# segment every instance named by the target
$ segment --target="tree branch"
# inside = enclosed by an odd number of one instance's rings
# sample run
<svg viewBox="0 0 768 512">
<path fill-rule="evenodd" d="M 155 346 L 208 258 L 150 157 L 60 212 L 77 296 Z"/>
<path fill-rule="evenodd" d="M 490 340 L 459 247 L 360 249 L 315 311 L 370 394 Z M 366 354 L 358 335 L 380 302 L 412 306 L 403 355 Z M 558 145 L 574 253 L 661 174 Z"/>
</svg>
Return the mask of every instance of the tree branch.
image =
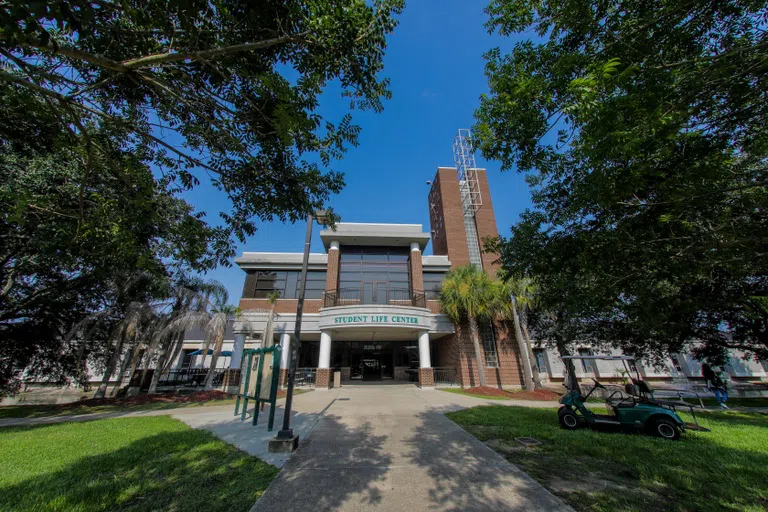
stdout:
<svg viewBox="0 0 768 512">
<path fill-rule="evenodd" d="M 123 61 L 119 64 L 128 69 L 136 69 L 151 66 L 160 66 L 176 62 L 190 60 L 196 60 L 202 58 L 206 59 L 239 52 L 262 49 L 273 46 L 302 39 L 309 34 L 309 30 L 295 35 L 286 35 L 271 39 L 254 43 L 248 43 L 201 51 L 158 54 Z"/>
<path fill-rule="evenodd" d="M 129 129 L 140 136 L 151 140 L 189 162 L 214 173 L 219 174 L 217 170 L 196 158 L 189 155 L 181 151 L 160 139 L 152 135 L 125 121 L 73 100 L 56 92 L 30 82 L 7 72 L 0 70 L 0 79 L 14 83 L 35 91 L 45 96 L 53 98 L 63 103 L 71 105 L 113 122 Z"/>
</svg>

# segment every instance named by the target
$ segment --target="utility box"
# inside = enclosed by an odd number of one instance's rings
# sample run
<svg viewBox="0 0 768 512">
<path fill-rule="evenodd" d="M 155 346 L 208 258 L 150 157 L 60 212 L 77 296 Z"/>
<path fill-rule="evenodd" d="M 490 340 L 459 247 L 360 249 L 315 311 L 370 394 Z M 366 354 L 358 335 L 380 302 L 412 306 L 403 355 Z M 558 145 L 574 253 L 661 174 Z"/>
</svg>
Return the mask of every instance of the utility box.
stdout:
<svg viewBox="0 0 768 512">
<path fill-rule="evenodd" d="M 338 388 L 342 387 L 341 386 L 341 372 L 339 371 L 334 371 L 333 374 L 333 387 Z"/>
</svg>

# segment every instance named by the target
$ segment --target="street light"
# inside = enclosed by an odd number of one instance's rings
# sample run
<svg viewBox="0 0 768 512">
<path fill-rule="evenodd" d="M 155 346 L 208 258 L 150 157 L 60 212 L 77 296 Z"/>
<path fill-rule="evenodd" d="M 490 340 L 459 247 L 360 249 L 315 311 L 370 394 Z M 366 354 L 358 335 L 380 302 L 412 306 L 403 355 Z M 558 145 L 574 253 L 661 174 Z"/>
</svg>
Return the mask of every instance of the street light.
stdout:
<svg viewBox="0 0 768 512">
<path fill-rule="evenodd" d="M 275 439 L 270 444 L 270 451 L 294 451 L 298 444 L 298 436 L 294 436 L 290 423 L 290 416 L 291 412 L 296 370 L 300 345 L 301 326 L 306 287 L 306 276 L 308 268 L 313 223 L 316 219 L 319 225 L 326 225 L 330 215 L 324 210 L 317 210 L 314 214 L 310 213 L 307 217 L 307 229 L 305 239 L 302 267 L 300 278 L 300 285 L 297 305 L 294 336 L 290 346 L 291 354 L 288 376 L 288 383 L 282 428 L 278 433 Z"/>
</svg>

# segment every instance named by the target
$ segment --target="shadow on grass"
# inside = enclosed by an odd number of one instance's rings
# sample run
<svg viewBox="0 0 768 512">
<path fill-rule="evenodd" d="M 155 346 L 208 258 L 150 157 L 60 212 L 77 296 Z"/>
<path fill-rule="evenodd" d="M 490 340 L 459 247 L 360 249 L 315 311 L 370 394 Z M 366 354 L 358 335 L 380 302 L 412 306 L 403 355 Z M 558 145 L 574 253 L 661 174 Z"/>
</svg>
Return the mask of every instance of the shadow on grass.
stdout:
<svg viewBox="0 0 768 512">
<path fill-rule="evenodd" d="M 641 434 L 630 434 L 619 432 L 599 432 L 586 429 L 566 431 L 559 428 L 554 409 L 529 409 L 510 407 L 486 406 L 448 414 L 456 421 L 566 500 L 578 510 L 623 511 L 665 510 L 676 511 L 765 510 L 768 505 L 768 482 L 765 469 L 768 465 L 768 432 L 764 431 L 765 417 L 732 413 L 707 415 L 701 418 L 702 425 L 712 429 L 711 433 L 686 433 L 681 442 L 671 442 Z M 514 437 L 531 436 L 543 442 L 537 449 L 520 448 Z"/>
<path fill-rule="evenodd" d="M 22 481 L 0 487 L 0 509 L 22 511 L 58 511 L 81 510 L 86 511 L 119 510 L 200 510 L 225 511 L 248 510 L 278 472 L 276 468 L 249 456 L 218 440 L 210 433 L 173 425 L 176 421 L 169 418 L 128 418 L 110 421 L 109 436 L 119 436 L 121 429 L 141 428 L 149 420 L 166 429 L 174 430 L 140 438 L 113 451 L 82 457 L 51 472 L 39 472 Z M 9 429 L 3 432 L 38 432 L 51 441 L 42 443 L 46 451 L 40 459 L 40 464 L 57 465 L 56 451 L 68 448 L 55 443 L 67 437 L 60 437 L 61 425 Z M 111 440 L 101 436 L 98 442 L 108 446 Z M 99 429 L 98 423 L 91 423 L 92 429 Z M 95 436 L 93 431 L 82 434 Z"/>
</svg>

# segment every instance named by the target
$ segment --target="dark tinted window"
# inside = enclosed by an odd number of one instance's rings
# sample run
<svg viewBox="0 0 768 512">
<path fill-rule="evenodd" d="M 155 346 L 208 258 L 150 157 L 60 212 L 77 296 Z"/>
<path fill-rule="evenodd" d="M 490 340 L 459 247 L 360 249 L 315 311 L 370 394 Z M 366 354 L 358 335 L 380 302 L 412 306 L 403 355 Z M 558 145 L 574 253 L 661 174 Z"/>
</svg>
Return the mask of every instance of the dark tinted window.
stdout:
<svg viewBox="0 0 768 512">
<path fill-rule="evenodd" d="M 265 298 L 275 292 L 279 292 L 280 298 L 289 299 L 294 299 L 298 297 L 299 287 L 300 271 L 249 271 L 246 280 L 243 296 L 247 298 Z M 305 298 L 312 298 L 317 299 L 321 298 L 325 288 L 326 271 L 308 271 Z"/>
<path fill-rule="evenodd" d="M 428 299 L 437 299 L 440 288 L 445 276 L 445 272 L 424 272 L 423 276 L 424 288 L 425 293 Z"/>
</svg>

